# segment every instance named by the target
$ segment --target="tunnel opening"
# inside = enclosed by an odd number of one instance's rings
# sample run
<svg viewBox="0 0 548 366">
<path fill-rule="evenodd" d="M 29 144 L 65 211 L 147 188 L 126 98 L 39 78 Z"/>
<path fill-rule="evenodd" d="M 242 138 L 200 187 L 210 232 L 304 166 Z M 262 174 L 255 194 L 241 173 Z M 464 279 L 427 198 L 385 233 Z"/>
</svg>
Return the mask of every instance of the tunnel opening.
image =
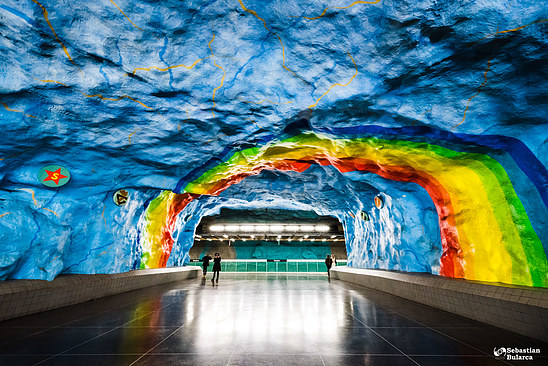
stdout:
<svg viewBox="0 0 548 366">
<path fill-rule="evenodd" d="M 189 253 L 191 265 L 200 266 L 202 257 L 219 252 L 222 258 L 222 270 L 229 272 L 325 272 L 325 259 L 327 255 L 335 257 L 338 265 L 347 265 L 347 252 L 343 226 L 336 217 L 320 215 L 313 211 L 263 208 L 250 210 L 242 209 L 222 208 L 217 215 L 202 217 L 195 232 L 193 245 Z"/>
<path fill-rule="evenodd" d="M 221 200 L 227 200 L 220 194 L 244 180 L 245 199 L 234 199 L 242 203 L 263 200 L 260 193 L 246 182 L 265 171 L 274 171 L 281 176 L 319 169 L 325 170 L 329 179 L 337 175 L 328 173 L 327 166 L 331 166 L 345 177 L 349 174 L 372 173 L 386 180 L 418 184 L 430 198 L 404 194 L 395 199 L 379 190 L 374 194 L 386 199 L 384 204 L 368 210 L 363 197 L 374 203 L 370 188 L 364 196 L 359 184 L 336 181 L 326 187 L 319 187 L 328 180 L 317 178 L 303 185 L 303 192 L 317 192 L 337 205 L 317 211 L 335 214 L 344 223 L 347 245 L 349 266 L 357 268 L 374 268 L 432 273 L 447 277 L 544 287 L 546 282 L 546 261 L 543 246 L 515 192 L 511 188 L 510 179 L 499 162 L 487 156 L 465 150 L 461 151 L 419 141 L 351 137 L 310 131 L 257 147 L 237 150 L 214 166 L 207 165 L 198 172 L 179 181 L 175 191 L 163 193 L 151 202 L 146 213 L 145 234 L 141 243 L 141 267 L 150 268 L 189 263 L 188 251 L 194 240 L 194 230 L 186 230 L 189 240 L 184 242 L 178 256 L 170 256 L 175 240 L 172 234 L 177 225 L 177 216 L 192 202 L 198 203 L 202 197 L 217 197 Z M 313 196 L 300 197 L 293 187 L 283 188 L 287 180 L 270 179 L 269 191 L 288 193 L 289 200 L 312 199 L 308 204 L 315 209 L 323 200 Z M 424 207 L 424 202 L 437 215 L 436 219 L 412 213 Z M 439 236 L 425 233 L 424 221 L 429 228 L 439 229 Z M 416 240 L 424 237 L 436 240 Z M 278 202 L 274 196 L 270 203 Z"/>
</svg>

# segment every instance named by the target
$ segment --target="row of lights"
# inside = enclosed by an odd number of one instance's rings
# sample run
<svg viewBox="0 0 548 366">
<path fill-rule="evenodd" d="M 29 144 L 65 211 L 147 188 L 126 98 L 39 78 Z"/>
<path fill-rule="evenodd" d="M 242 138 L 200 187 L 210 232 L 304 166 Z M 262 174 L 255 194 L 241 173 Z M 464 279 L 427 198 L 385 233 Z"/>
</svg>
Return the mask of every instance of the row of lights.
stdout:
<svg viewBox="0 0 548 366">
<path fill-rule="evenodd" d="M 344 241 L 344 239 L 331 239 L 321 238 L 323 239 L 315 238 L 304 238 L 304 237 L 297 240 L 293 240 L 290 238 L 284 238 L 281 236 L 277 236 L 278 241 L 279 240 L 285 240 L 289 242 L 296 241 L 302 242 L 303 241 L 312 241 L 310 242 L 320 241 L 324 242 L 329 241 L 337 242 L 338 241 Z M 219 238 L 204 238 L 197 236 L 196 237 L 198 241 L 205 240 L 211 241 L 214 240 L 222 241 L 227 240 L 234 242 L 235 241 L 247 241 L 247 239 L 245 238 L 231 238 L 226 235 L 223 235 L 223 239 Z M 255 238 L 256 237 L 252 236 L 251 235 L 250 240 L 254 240 Z"/>
<path fill-rule="evenodd" d="M 212 232 L 239 232 L 237 231 L 246 232 L 315 232 L 326 232 L 330 231 L 330 227 L 327 225 L 289 225 L 273 224 L 269 225 L 265 224 L 256 225 L 250 224 L 243 224 L 239 225 L 212 225 L 208 228 Z"/>
<path fill-rule="evenodd" d="M 202 235 L 196 234 L 195 237 L 201 239 L 203 238 Z M 336 239 L 337 237 L 337 235 L 332 235 L 331 234 L 330 239 Z M 305 235 L 304 234 L 303 239 L 307 239 L 311 236 L 307 235 Z M 250 235 L 250 238 L 253 239 L 257 236 L 254 235 Z M 223 238 L 228 238 L 229 236 L 225 234 L 221 236 L 225 237 Z M 282 238 L 282 236 L 280 235 L 278 235 L 277 238 Z M 290 238 L 293 236 L 289 236 L 286 238 Z M 313 237 L 312 239 L 314 239 Z"/>
</svg>

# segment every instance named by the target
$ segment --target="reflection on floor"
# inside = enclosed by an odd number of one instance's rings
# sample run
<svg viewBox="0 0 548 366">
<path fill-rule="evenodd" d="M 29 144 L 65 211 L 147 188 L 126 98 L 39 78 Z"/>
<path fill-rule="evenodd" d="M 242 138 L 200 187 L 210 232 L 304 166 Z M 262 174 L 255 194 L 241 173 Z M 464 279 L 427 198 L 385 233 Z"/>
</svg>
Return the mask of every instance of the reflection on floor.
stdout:
<svg viewBox="0 0 548 366">
<path fill-rule="evenodd" d="M 0 322 L 0 365 L 297 365 L 485 365 L 508 364 L 493 357 L 494 347 L 540 348 L 543 353 L 532 361 L 520 361 L 522 365 L 548 364 L 546 344 L 380 292 L 338 281 L 328 282 L 326 275 L 305 275 L 222 273 L 219 284 L 212 285 L 211 281 L 191 280 L 132 292 L 31 316 Z"/>
</svg>

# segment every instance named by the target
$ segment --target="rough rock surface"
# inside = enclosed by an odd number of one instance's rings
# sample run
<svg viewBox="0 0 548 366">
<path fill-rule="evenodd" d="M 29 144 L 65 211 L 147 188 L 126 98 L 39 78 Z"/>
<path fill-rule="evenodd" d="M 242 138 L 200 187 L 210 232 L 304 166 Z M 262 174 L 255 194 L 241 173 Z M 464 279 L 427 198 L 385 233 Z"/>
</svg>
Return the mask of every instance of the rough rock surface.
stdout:
<svg viewBox="0 0 548 366">
<path fill-rule="evenodd" d="M 350 266 L 440 273 L 440 258 L 450 254 L 463 270 L 453 276 L 547 287 L 548 216 L 548 156 L 546 68 L 548 9 L 539 1 L 359 1 L 231 0 L 221 1 L 129 0 L 72 1 L 26 0 L 0 3 L 0 125 L 4 136 L 0 143 L 0 278 L 35 278 L 51 280 L 60 273 L 114 273 L 150 265 L 154 250 L 162 250 L 165 265 L 183 265 L 187 260 L 194 230 L 202 216 L 217 213 L 223 207 L 270 207 L 315 210 L 318 214 L 335 216 L 344 224 Z M 378 160 L 372 162 L 381 169 L 340 172 L 341 159 L 303 170 L 265 170 L 210 196 L 188 190 L 194 200 L 182 204 L 162 191 L 185 192 L 185 187 L 222 164 L 240 150 L 263 147 L 311 131 L 337 139 L 373 138 L 418 143 L 413 149 L 436 152 L 436 146 L 467 155 L 440 158 L 439 174 L 459 181 L 464 167 L 483 179 L 477 164 L 486 163 L 496 178 L 481 181 L 487 196 L 465 196 L 455 189 L 444 196 L 456 209 L 449 213 L 421 184 Z M 41 168 L 52 163 L 69 169 L 72 179 L 63 187 L 47 188 L 36 177 Z M 478 236 L 463 238 L 463 228 L 490 238 L 505 248 L 500 255 L 484 261 L 481 251 L 491 251 Z M 473 215 L 477 207 L 489 207 L 498 225 L 506 221 L 513 231 L 495 231 L 483 215 Z M 430 160 L 419 154 L 408 163 L 414 171 L 430 171 Z M 115 206 L 112 194 L 122 188 L 130 192 L 127 205 Z M 445 243 L 450 232 L 458 237 L 459 250 Z M 172 246 L 154 242 L 154 233 L 173 240 Z M 510 258 L 509 278 L 495 275 Z M 372 201 L 377 194 L 384 198 L 384 207 L 378 210 Z M 161 218 L 152 214 L 157 204 L 164 210 Z M 370 221 L 360 220 L 360 211 L 369 212 Z M 280 151 L 286 162 L 292 152 Z M 530 271 L 537 279 L 522 279 Z M 306 162 L 320 163 L 317 155 Z"/>
</svg>

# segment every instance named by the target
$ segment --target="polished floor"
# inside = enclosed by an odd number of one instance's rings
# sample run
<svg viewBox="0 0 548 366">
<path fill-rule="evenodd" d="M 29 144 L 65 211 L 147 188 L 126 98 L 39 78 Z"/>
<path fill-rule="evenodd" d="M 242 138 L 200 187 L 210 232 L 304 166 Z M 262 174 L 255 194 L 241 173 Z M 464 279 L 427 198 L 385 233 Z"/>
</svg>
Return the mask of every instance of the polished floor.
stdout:
<svg viewBox="0 0 548 366">
<path fill-rule="evenodd" d="M 208 280 L 196 279 L 127 293 L 31 316 L 0 322 L 0 365 L 100 365 L 329 365 L 508 365 L 492 356 L 494 347 L 540 348 L 543 353 L 532 361 L 516 362 L 521 365 L 548 365 L 548 345 L 511 333 L 390 295 L 328 278 L 324 275 L 256 274 L 222 273 L 219 283 L 214 285 Z"/>
</svg>

